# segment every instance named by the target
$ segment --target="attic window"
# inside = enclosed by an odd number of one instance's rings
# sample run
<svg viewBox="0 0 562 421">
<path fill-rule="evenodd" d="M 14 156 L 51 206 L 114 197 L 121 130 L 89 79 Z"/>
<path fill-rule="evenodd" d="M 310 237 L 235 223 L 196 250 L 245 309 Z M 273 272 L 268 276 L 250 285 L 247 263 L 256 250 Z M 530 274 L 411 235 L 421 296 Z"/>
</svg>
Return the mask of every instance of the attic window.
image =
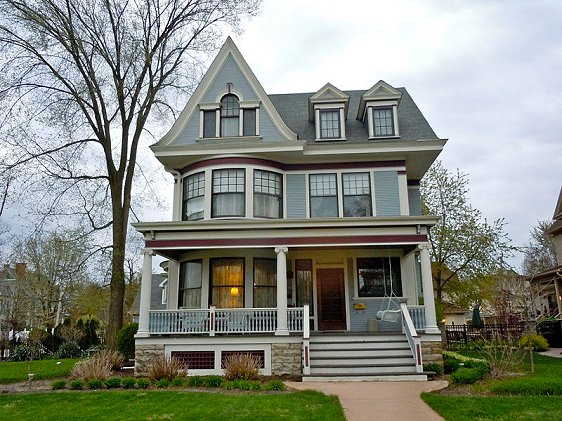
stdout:
<svg viewBox="0 0 562 421">
<path fill-rule="evenodd" d="M 375 137 L 382 136 L 394 136 L 394 132 L 393 111 L 391 107 L 385 108 L 372 108 L 373 116 L 374 129 L 374 133 Z"/>
<path fill-rule="evenodd" d="M 238 99 L 239 98 L 232 94 L 227 94 L 222 98 L 221 103 L 221 137 L 239 136 L 239 128 L 240 108 Z"/>
<path fill-rule="evenodd" d="M 326 110 L 320 110 L 320 139 L 336 139 L 341 137 L 340 130 L 340 114 L 338 109 L 330 109 Z"/>
</svg>

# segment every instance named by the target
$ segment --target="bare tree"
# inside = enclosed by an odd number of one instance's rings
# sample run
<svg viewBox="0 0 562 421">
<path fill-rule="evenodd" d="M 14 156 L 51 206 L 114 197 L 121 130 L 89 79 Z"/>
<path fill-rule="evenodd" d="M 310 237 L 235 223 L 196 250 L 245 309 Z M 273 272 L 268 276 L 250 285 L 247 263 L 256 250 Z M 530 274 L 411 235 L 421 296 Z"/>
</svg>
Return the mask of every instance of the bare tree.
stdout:
<svg viewBox="0 0 562 421">
<path fill-rule="evenodd" d="M 552 221 L 544 220 L 539 220 L 536 226 L 533 227 L 530 232 L 531 237 L 529 242 L 524 251 L 523 272 L 526 276 L 532 276 L 556 266 L 556 255 L 555 246 L 553 238 L 548 235 L 547 231 L 552 224 Z"/>
<path fill-rule="evenodd" d="M 107 342 L 113 347 L 122 322 L 125 287 L 124 265 L 128 223 L 140 144 L 148 128 L 157 118 L 173 115 L 178 94 L 189 92 L 200 76 L 199 64 L 202 54 L 214 50 L 226 26 L 239 30 L 241 18 L 257 12 L 260 0 L 0 0 L 0 99 L 3 103 L 0 124 L 2 140 L 10 147 L 12 159 L 5 164 L 5 170 L 29 163 L 37 175 L 38 201 L 46 186 L 54 192 L 54 199 L 44 208 L 50 215 L 61 216 L 60 205 L 70 193 L 75 201 L 65 205 L 65 215 L 83 216 L 93 230 L 111 229 L 112 270 Z"/>
</svg>

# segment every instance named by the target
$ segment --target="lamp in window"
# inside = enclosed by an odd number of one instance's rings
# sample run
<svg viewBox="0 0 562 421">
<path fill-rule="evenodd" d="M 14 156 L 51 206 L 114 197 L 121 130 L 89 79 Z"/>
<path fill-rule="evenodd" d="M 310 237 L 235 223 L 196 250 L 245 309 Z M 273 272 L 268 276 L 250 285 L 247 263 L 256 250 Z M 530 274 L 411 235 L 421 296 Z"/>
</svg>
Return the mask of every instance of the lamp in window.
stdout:
<svg viewBox="0 0 562 421">
<path fill-rule="evenodd" d="M 235 297 L 239 295 L 239 289 L 236 287 L 232 287 L 230 290 L 230 292 L 231 296 Z"/>
</svg>

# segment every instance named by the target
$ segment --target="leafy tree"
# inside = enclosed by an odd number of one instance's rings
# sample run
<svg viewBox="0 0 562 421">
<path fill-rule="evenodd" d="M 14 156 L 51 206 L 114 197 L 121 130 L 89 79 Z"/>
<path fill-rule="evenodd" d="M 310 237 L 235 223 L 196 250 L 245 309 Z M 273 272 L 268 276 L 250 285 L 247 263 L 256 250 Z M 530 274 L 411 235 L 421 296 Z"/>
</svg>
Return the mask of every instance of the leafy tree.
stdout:
<svg viewBox="0 0 562 421">
<path fill-rule="evenodd" d="M 464 294 L 477 291 L 476 287 L 488 276 L 499 272 L 505 265 L 505 258 L 511 256 L 514 250 L 507 235 L 504 231 L 505 223 L 503 218 L 490 222 L 482 218 L 481 212 L 470 205 L 468 198 L 468 176 L 457 171 L 453 174 L 443 167 L 440 161 L 436 161 L 428 171 L 421 182 L 422 208 L 424 214 L 439 216 L 439 221 L 429 232 L 429 241 L 431 248 L 434 287 L 438 306 L 442 305 L 444 295 L 453 296 L 464 290 Z M 473 302 L 479 302 L 477 293 Z"/>
<path fill-rule="evenodd" d="M 527 246 L 525 247 L 523 265 L 523 273 L 527 276 L 532 276 L 556 266 L 556 253 L 554 241 L 547 233 L 548 228 L 552 225 L 552 222 L 547 220 L 539 220 L 536 225 L 531 229 L 530 234 L 531 238 Z"/>
<path fill-rule="evenodd" d="M 124 266 L 128 224 L 141 140 L 158 120 L 174 114 L 176 101 L 191 91 L 200 75 L 201 60 L 204 54 L 215 49 L 225 26 L 239 31 L 241 18 L 256 13 L 260 0 L 149 0 L 133 1 L 111 0 L 0 0 L 0 96 L 3 127 L 0 134 L 9 151 L 4 157 L 4 170 L 8 171 L 27 163 L 40 175 L 34 181 L 53 192 L 56 204 L 65 202 L 65 215 L 81 215 L 93 231 L 110 229 L 112 258 L 107 337 L 107 345 L 114 348 L 118 330 L 122 327 L 125 289 Z M 62 211 L 51 203 L 46 209 L 59 218 Z M 74 200 L 63 202 L 70 195 Z"/>
</svg>

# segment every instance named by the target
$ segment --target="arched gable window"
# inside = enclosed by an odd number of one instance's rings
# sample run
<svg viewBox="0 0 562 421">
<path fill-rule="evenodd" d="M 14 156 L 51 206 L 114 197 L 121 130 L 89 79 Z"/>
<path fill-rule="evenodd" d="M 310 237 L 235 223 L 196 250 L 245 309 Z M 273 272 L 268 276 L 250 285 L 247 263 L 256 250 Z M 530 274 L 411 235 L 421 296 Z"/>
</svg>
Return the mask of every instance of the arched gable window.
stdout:
<svg viewBox="0 0 562 421">
<path fill-rule="evenodd" d="M 221 115 L 220 129 L 221 137 L 239 136 L 240 110 L 239 100 L 237 96 L 233 94 L 227 94 L 221 98 L 221 104 L 220 117 Z"/>
</svg>

